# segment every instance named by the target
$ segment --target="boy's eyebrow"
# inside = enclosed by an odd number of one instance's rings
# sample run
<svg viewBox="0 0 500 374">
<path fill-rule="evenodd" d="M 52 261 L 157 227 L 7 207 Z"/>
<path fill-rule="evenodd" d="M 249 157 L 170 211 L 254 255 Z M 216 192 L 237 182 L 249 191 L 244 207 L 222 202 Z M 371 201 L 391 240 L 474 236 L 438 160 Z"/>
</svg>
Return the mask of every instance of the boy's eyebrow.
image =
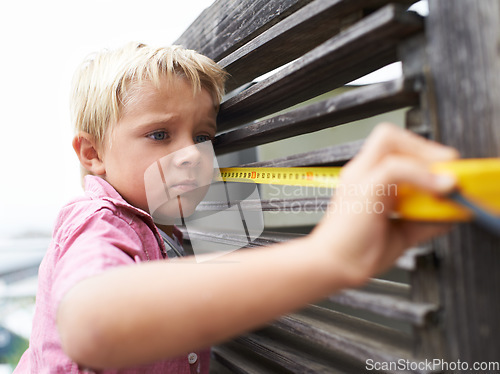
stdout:
<svg viewBox="0 0 500 374">
<path fill-rule="evenodd" d="M 146 118 L 142 121 L 140 121 L 139 125 L 142 126 L 147 126 L 161 124 L 165 123 L 166 124 L 175 121 L 177 116 L 173 114 L 169 114 L 165 115 L 153 115 Z"/>
<path fill-rule="evenodd" d="M 207 120 L 207 124 L 215 131 L 217 131 L 217 124 L 215 120 L 209 120 L 208 122 Z"/>
<path fill-rule="evenodd" d="M 178 116 L 173 114 L 170 114 L 162 116 L 152 116 L 139 123 L 138 126 L 140 128 L 145 128 L 162 124 L 168 125 L 168 124 L 176 121 Z M 203 122 L 210 127 L 215 131 L 217 131 L 217 125 L 215 119 L 211 118 Z"/>
<path fill-rule="evenodd" d="M 135 127 L 135 131 L 141 131 L 139 132 L 154 130 L 154 128 L 162 125 L 167 126 L 168 126 L 173 122 L 175 121 L 175 118 L 171 117 L 150 117 L 136 123 Z"/>
</svg>

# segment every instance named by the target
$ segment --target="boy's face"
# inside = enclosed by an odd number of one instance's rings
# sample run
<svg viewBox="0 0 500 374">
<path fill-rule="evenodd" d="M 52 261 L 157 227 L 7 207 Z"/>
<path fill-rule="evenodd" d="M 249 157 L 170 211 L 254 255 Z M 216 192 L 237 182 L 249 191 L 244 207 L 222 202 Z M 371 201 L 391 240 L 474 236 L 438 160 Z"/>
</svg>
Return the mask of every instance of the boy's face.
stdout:
<svg viewBox="0 0 500 374">
<path fill-rule="evenodd" d="M 120 194 L 130 204 L 149 212 L 145 183 L 145 171 L 153 165 L 161 165 L 163 186 L 168 195 L 172 197 L 169 208 L 175 217 L 180 202 L 182 204 L 183 215 L 189 215 L 203 197 L 213 176 L 213 157 L 208 157 L 203 151 L 206 147 L 196 145 L 212 139 L 216 132 L 216 108 L 211 95 L 204 89 L 194 95 L 192 86 L 183 78 L 174 78 L 170 80 L 162 78 L 159 90 L 150 82 L 145 82 L 133 88 L 128 97 L 120 119 L 107 136 L 101 156 L 105 169 L 104 177 Z"/>
</svg>

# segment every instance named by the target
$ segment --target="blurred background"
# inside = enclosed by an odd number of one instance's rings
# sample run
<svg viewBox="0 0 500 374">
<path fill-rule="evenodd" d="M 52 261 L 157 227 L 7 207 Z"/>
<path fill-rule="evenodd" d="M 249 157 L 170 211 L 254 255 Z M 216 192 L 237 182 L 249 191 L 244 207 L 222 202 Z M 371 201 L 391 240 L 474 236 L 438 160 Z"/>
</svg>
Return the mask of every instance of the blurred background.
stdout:
<svg viewBox="0 0 500 374">
<path fill-rule="evenodd" d="M 69 91 L 73 72 L 88 55 L 101 49 L 118 47 L 133 40 L 155 45 L 172 44 L 212 0 L 157 1 L 153 0 L 129 1 L 93 0 L 27 0 L 23 1 L 2 1 L 0 7 L 0 32 L 3 51 L 0 60 L 1 81 L 0 86 L 0 160 L 1 164 L 0 185 L 0 374 L 9 373 L 17 363 L 19 356 L 26 348 L 30 331 L 36 290 L 36 277 L 39 263 L 47 248 L 58 211 L 68 200 L 81 193 L 78 161 L 71 146 L 72 132 L 69 115 Z"/>
<path fill-rule="evenodd" d="M 131 41 L 137 41 L 155 45 L 171 45 L 203 10 L 212 4 L 214 0 L 185 0 L 181 1 L 151 0 L 134 1 L 88 0 L 28 0 L 20 2 L 2 2 L 0 6 L 0 32 L 3 50 L 0 62 L 2 77 L 0 87 L 1 98 L 0 103 L 0 158 L 1 162 L 0 187 L 0 374 L 11 373 L 28 344 L 36 291 L 38 266 L 49 244 L 52 229 L 59 210 L 67 201 L 81 193 L 78 159 L 71 148 L 72 132 L 69 115 L 69 102 L 70 84 L 74 70 L 88 55 L 105 48 L 114 48 Z M 353 85 L 361 85 L 394 78 L 401 74 L 400 64 L 394 64 L 378 72 L 357 81 Z M 276 151 L 294 146 L 284 142 L 281 146 L 261 149 L 261 157 L 274 157 Z M 422 1 L 413 8 L 423 15 L 427 14 L 427 2 Z M 310 138 L 311 146 L 317 146 L 318 138 Z M 334 130 L 339 137 L 343 130 L 341 126 Z M 374 123 L 368 123 L 364 128 L 368 132 Z"/>
</svg>

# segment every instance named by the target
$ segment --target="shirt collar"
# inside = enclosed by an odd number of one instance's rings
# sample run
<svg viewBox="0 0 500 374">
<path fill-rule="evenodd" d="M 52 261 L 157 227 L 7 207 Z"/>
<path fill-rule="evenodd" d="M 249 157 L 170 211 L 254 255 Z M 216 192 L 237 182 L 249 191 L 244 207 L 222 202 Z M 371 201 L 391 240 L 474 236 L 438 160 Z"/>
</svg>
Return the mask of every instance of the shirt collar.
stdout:
<svg viewBox="0 0 500 374">
<path fill-rule="evenodd" d="M 97 176 L 91 175 L 87 175 L 84 179 L 84 188 L 87 195 L 93 199 L 100 199 L 105 200 L 110 202 L 116 206 L 127 209 L 133 211 L 141 216 L 146 217 L 152 221 L 150 214 L 130 204 L 126 201 L 123 198 L 114 188 L 112 185 L 102 178 Z"/>
<path fill-rule="evenodd" d="M 84 188 L 87 195 L 94 199 L 102 199 L 110 202 L 116 206 L 130 210 L 142 217 L 145 218 L 149 226 L 154 227 L 154 229 L 158 234 L 158 230 L 150 214 L 141 209 L 133 206 L 123 199 L 123 197 L 116 191 L 112 185 L 102 178 L 94 175 L 87 175 L 84 179 Z M 183 233 L 174 225 L 173 233 L 177 238 L 180 243 L 183 239 Z"/>
</svg>

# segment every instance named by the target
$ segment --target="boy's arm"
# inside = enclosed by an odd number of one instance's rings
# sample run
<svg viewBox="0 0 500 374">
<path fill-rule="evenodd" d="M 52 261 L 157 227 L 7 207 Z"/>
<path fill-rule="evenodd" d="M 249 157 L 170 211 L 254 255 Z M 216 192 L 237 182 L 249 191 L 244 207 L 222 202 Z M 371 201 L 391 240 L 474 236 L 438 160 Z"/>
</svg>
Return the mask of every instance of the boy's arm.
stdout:
<svg viewBox="0 0 500 374">
<path fill-rule="evenodd" d="M 195 263 L 193 259 L 186 258 L 175 261 L 161 261 L 116 269 L 80 282 L 67 293 L 58 309 L 57 322 L 63 346 L 68 355 L 79 364 L 93 368 L 126 367 L 175 356 L 219 342 L 262 325 L 275 318 L 341 289 L 360 285 L 370 277 L 388 268 L 405 248 L 443 232 L 446 228 L 439 225 L 394 221 L 389 219 L 396 197 L 392 194 L 380 194 L 380 188 L 402 183 L 410 183 L 439 195 L 448 192 L 454 187 L 454 179 L 447 177 L 437 177 L 429 173 L 428 166 L 431 162 L 451 159 L 458 156 L 454 150 L 428 141 L 393 126 L 386 125 L 378 127 L 367 141 L 357 157 L 344 168 L 341 179 L 342 186 L 332 200 L 331 209 L 309 236 L 265 248 L 234 252 L 221 258 L 216 262 Z M 384 211 L 369 209 L 347 209 L 361 204 L 365 208 L 376 205 Z M 371 186 L 377 187 L 377 193 L 373 193 Z"/>
</svg>

